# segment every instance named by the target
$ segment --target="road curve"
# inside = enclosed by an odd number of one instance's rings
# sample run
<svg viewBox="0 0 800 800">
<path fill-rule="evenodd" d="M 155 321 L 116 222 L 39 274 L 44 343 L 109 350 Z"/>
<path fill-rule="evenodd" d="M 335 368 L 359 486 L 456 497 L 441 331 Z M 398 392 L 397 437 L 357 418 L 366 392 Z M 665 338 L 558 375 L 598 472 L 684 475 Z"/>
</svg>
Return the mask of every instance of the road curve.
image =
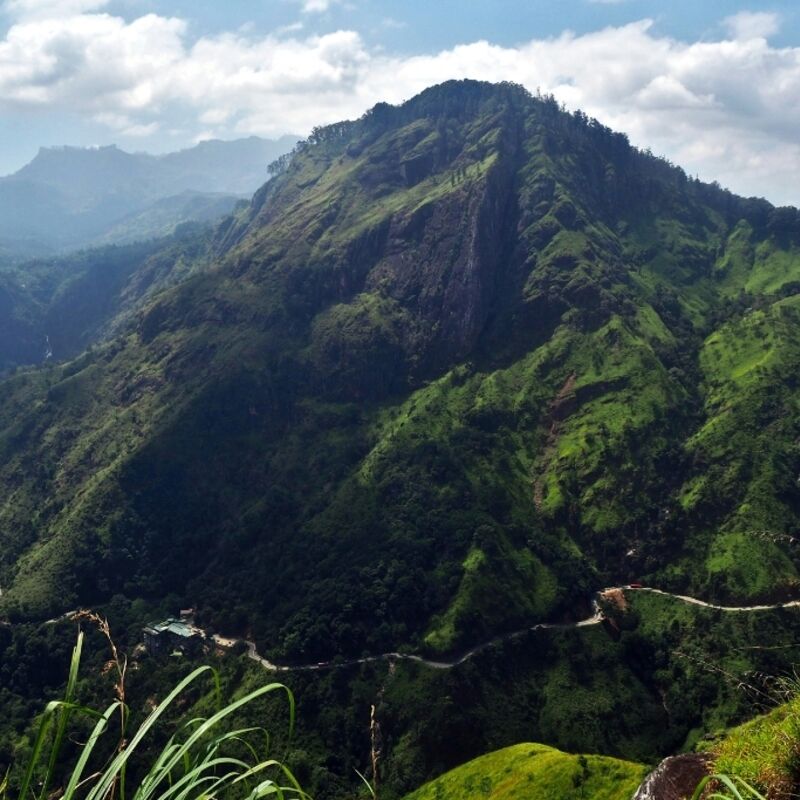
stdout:
<svg viewBox="0 0 800 800">
<path fill-rule="evenodd" d="M 586 619 L 570 623 L 539 623 L 502 636 L 495 637 L 478 644 L 459 656 L 450 660 L 440 660 L 428 659 L 418 655 L 395 652 L 390 652 L 348 660 L 332 660 L 303 665 L 281 665 L 270 661 L 258 653 L 255 641 L 243 639 L 228 639 L 212 634 L 209 639 L 227 648 L 240 643 L 246 646 L 247 657 L 256 662 L 268 670 L 278 672 L 320 671 L 326 669 L 341 668 L 382 661 L 408 661 L 420 663 L 434 669 L 450 669 L 467 661 L 480 652 L 496 644 L 517 638 L 530 631 L 549 629 L 568 629 L 600 624 L 604 617 L 596 601 L 593 604 L 593 614 Z"/>
<path fill-rule="evenodd" d="M 407 661 L 416 662 L 434 669 L 444 670 L 457 667 L 491 646 L 520 637 L 531 631 L 581 628 L 600 624 L 604 621 L 604 616 L 597 600 L 593 600 L 593 614 L 583 620 L 567 623 L 540 623 L 482 642 L 459 656 L 450 660 L 438 660 L 428 659 L 418 655 L 391 652 L 349 660 L 332 660 L 303 665 L 284 665 L 273 663 L 259 654 L 255 643 L 250 640 L 225 640 L 220 637 L 210 636 L 213 642 L 242 643 L 246 646 L 248 657 L 269 671 L 278 672 L 302 672 L 341 668 L 382 661 Z M 652 593 L 700 607 L 731 613 L 754 612 L 800 607 L 800 600 L 782 603 L 747 606 L 724 606 L 706 602 L 689 596 L 671 593 L 651 587 L 623 586 L 619 587 L 609 587 L 597 593 L 598 597 L 612 591 Z"/>
</svg>

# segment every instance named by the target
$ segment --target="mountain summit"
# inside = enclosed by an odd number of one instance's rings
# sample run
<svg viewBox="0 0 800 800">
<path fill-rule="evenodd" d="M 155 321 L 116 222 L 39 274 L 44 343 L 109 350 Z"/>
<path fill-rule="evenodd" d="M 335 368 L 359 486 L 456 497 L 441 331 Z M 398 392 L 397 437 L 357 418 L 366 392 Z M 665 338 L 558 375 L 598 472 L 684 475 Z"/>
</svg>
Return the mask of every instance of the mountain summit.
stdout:
<svg viewBox="0 0 800 800">
<path fill-rule="evenodd" d="M 800 509 L 796 343 L 800 309 L 799 215 L 689 179 L 682 170 L 630 146 L 626 137 L 514 85 L 460 81 L 431 88 L 401 106 L 378 105 L 359 120 L 321 128 L 271 169 L 276 175 L 243 210 L 220 225 L 210 246 L 211 266 L 156 294 L 119 334 L 71 362 L 20 374 L 0 384 L 0 482 L 9 501 L 0 506 L 2 604 L 17 616 L 36 616 L 121 593 L 129 598 L 177 592 L 223 631 L 253 630 L 263 652 L 298 661 L 411 647 L 434 653 L 456 652 L 503 631 L 544 620 L 582 618 L 594 590 L 634 580 L 723 600 L 781 598 L 798 585 L 797 560 L 785 533 L 797 530 Z"/>
</svg>

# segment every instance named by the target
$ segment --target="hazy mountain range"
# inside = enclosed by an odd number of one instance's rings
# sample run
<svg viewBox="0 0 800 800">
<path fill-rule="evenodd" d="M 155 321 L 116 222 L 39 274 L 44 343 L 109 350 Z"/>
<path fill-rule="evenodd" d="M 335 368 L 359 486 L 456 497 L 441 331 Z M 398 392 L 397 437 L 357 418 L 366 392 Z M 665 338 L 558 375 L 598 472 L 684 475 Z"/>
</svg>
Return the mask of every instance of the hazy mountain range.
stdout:
<svg viewBox="0 0 800 800">
<path fill-rule="evenodd" d="M 0 179 L 0 256 L 17 259 L 102 243 L 127 242 L 170 232 L 174 225 L 191 219 L 209 219 L 231 210 L 238 198 L 249 196 L 268 178 L 267 165 L 293 147 L 297 137 L 288 136 L 274 141 L 254 137 L 232 141 L 205 141 L 190 149 L 158 156 L 141 153 L 128 153 L 114 146 L 91 148 L 61 147 L 43 148 L 31 162 L 15 173 Z"/>
</svg>

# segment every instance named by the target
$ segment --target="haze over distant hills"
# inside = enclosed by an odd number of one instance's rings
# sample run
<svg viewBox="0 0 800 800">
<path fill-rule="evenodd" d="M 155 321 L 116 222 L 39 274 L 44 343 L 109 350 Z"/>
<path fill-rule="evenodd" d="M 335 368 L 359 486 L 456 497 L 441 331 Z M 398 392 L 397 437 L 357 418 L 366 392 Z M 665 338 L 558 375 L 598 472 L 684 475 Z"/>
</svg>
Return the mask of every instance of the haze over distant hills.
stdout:
<svg viewBox="0 0 800 800">
<path fill-rule="evenodd" d="M 0 256 L 17 260 L 100 243 L 128 242 L 169 233 L 176 224 L 190 220 L 214 218 L 230 211 L 237 199 L 251 195 L 268 177 L 267 164 L 292 149 L 297 137 L 286 136 L 273 141 L 254 137 L 232 141 L 205 141 L 187 150 L 156 156 L 144 153 L 128 153 L 115 146 L 92 148 L 62 147 L 41 149 L 36 157 L 18 172 L 0 179 Z"/>
</svg>

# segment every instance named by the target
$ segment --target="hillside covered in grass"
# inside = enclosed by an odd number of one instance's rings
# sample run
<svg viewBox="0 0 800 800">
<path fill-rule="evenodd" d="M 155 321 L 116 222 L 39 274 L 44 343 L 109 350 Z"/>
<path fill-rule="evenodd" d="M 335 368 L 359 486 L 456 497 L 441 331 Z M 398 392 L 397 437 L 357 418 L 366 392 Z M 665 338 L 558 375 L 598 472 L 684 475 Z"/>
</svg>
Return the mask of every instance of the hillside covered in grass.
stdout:
<svg viewBox="0 0 800 800">
<path fill-rule="evenodd" d="M 784 702 L 768 712 L 726 732 L 718 741 L 700 745 L 709 751 L 713 759 L 714 771 L 740 778 L 772 800 L 782 800 L 795 796 L 800 784 L 800 698 L 796 680 L 778 680 L 771 687 L 776 696 L 783 696 Z"/>
<path fill-rule="evenodd" d="M 470 797 L 485 797 L 491 800 L 526 800 L 533 797 L 542 800 L 629 800 L 645 775 L 646 769 L 640 765 L 609 758 L 594 756 L 569 755 L 553 748 L 532 744 L 519 744 L 480 757 L 451 771 L 407 796 L 406 800 L 459 800 Z"/>
</svg>

